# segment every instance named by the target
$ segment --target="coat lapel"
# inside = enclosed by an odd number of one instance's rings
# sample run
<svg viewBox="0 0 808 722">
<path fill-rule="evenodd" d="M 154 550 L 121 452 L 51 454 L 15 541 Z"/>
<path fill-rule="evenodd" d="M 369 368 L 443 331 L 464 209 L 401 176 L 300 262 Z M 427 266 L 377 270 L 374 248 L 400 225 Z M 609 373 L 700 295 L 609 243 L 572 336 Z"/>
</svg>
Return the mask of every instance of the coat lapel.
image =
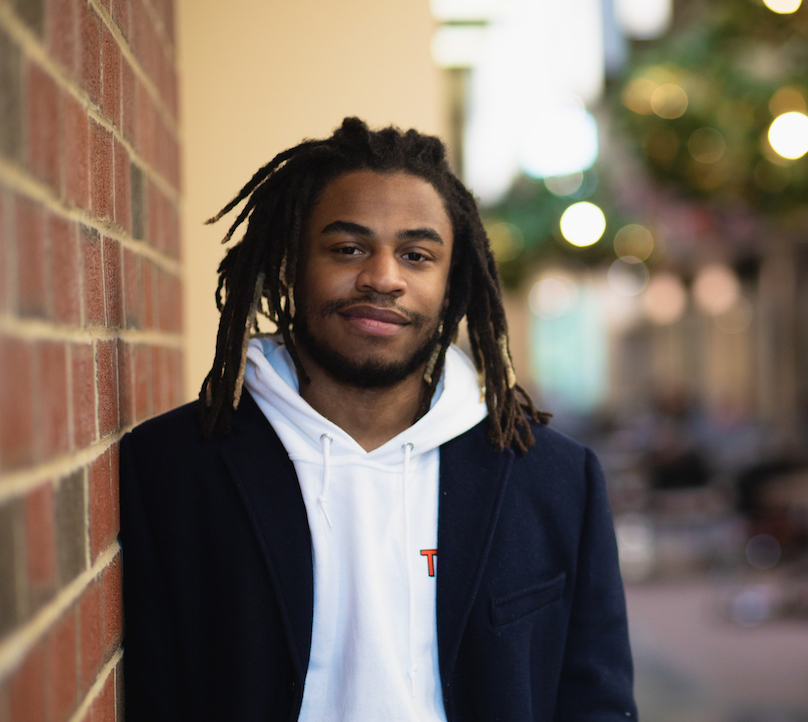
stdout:
<svg viewBox="0 0 808 722">
<path fill-rule="evenodd" d="M 471 430 L 442 446 L 440 453 L 439 513 L 438 522 L 437 623 L 440 673 L 444 691 L 448 691 L 463 631 L 476 596 L 499 514 L 501 502 L 514 456 L 510 449 L 498 454 L 485 437 L 486 421 Z"/>
<path fill-rule="evenodd" d="M 313 572 L 311 542 L 306 511 L 294 467 L 277 435 L 250 395 L 245 389 L 238 411 L 232 415 L 231 431 L 222 443 L 222 453 L 254 528 L 276 593 L 300 689 L 303 684 L 309 660 L 313 613 Z"/>
</svg>

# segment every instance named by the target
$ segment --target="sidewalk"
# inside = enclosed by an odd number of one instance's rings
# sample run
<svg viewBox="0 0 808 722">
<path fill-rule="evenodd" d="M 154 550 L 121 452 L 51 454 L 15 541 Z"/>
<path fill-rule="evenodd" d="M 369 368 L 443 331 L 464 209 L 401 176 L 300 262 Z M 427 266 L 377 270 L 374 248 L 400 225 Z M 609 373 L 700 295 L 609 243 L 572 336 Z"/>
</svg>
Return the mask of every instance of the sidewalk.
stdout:
<svg viewBox="0 0 808 722">
<path fill-rule="evenodd" d="M 790 620 L 774 620 L 753 628 L 743 628 L 722 616 L 722 599 L 728 589 L 742 581 L 705 578 L 678 582 L 657 582 L 629 585 L 626 590 L 630 628 L 636 671 L 635 687 L 641 722 L 808 722 L 808 623 Z"/>
</svg>

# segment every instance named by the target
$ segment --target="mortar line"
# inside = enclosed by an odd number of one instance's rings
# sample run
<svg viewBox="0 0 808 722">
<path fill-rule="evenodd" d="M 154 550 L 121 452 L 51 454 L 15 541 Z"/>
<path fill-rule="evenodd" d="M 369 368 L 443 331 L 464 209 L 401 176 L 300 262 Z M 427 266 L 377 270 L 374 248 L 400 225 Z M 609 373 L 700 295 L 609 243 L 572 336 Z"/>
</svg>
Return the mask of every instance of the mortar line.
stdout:
<svg viewBox="0 0 808 722">
<path fill-rule="evenodd" d="M 70 718 L 68 722 L 83 722 L 91 706 L 100 695 L 110 675 L 114 674 L 116 666 L 123 655 L 123 650 L 119 647 L 99 673 L 94 682 L 87 692 L 82 702 Z"/>
<path fill-rule="evenodd" d="M 99 234 L 117 241 L 124 247 L 137 253 L 158 265 L 164 270 L 178 277 L 181 273 L 181 262 L 156 249 L 144 240 L 134 239 L 112 222 L 94 218 L 88 211 L 69 205 L 58 199 L 49 187 L 33 178 L 19 168 L 0 158 L 0 183 L 4 183 L 13 192 L 19 192 L 36 201 L 49 210 L 58 214 L 62 217 L 71 220 L 98 231 Z"/>
<path fill-rule="evenodd" d="M 53 599 L 23 625 L 6 636 L 0 643 L 0 679 L 6 678 L 25 658 L 27 654 L 45 635 L 51 626 L 57 621 L 61 614 L 80 598 L 82 593 L 94 579 L 101 575 L 120 552 L 120 545 L 116 540 L 101 554 L 94 565 L 83 572 L 57 593 Z"/>
<path fill-rule="evenodd" d="M 88 116 L 109 131 L 127 150 L 132 158 L 137 161 L 151 180 L 166 194 L 176 200 L 179 193 L 165 177 L 151 165 L 123 134 L 103 113 L 98 105 L 90 99 L 89 95 L 71 78 L 66 70 L 47 55 L 44 46 L 22 22 L 7 5 L 0 4 L 0 22 L 13 38 L 28 55 L 54 79 L 62 90 L 68 92 L 86 109 Z M 175 120 L 169 127 L 177 142 L 181 143 L 181 137 Z"/>
</svg>

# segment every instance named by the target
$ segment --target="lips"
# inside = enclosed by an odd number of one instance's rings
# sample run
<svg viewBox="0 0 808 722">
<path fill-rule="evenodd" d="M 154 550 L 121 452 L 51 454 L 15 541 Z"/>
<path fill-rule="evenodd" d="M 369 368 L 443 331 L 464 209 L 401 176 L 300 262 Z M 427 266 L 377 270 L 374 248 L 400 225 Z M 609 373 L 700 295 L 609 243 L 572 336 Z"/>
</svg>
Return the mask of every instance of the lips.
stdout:
<svg viewBox="0 0 808 722">
<path fill-rule="evenodd" d="M 340 311 L 339 315 L 358 330 L 374 335 L 391 335 L 397 333 L 404 327 L 410 324 L 410 320 L 405 315 L 390 309 L 379 308 L 374 306 L 361 304 L 349 307 Z"/>
</svg>

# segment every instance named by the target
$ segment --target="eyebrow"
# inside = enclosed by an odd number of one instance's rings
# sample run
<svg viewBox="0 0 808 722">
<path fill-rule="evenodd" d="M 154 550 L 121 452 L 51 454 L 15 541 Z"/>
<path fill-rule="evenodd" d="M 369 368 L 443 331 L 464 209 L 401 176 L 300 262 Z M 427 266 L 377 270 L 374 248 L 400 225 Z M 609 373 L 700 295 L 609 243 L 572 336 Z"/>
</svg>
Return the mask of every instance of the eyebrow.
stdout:
<svg viewBox="0 0 808 722">
<path fill-rule="evenodd" d="M 325 226 L 321 232 L 323 234 L 334 234 L 345 233 L 365 237 L 369 239 L 373 239 L 377 236 L 373 230 L 360 224 L 348 221 L 337 220 L 332 222 Z M 419 227 L 421 228 L 408 229 L 400 231 L 396 236 L 398 240 L 411 239 L 420 239 L 429 240 L 444 246 L 443 240 L 438 232 L 429 227 Z"/>
</svg>

